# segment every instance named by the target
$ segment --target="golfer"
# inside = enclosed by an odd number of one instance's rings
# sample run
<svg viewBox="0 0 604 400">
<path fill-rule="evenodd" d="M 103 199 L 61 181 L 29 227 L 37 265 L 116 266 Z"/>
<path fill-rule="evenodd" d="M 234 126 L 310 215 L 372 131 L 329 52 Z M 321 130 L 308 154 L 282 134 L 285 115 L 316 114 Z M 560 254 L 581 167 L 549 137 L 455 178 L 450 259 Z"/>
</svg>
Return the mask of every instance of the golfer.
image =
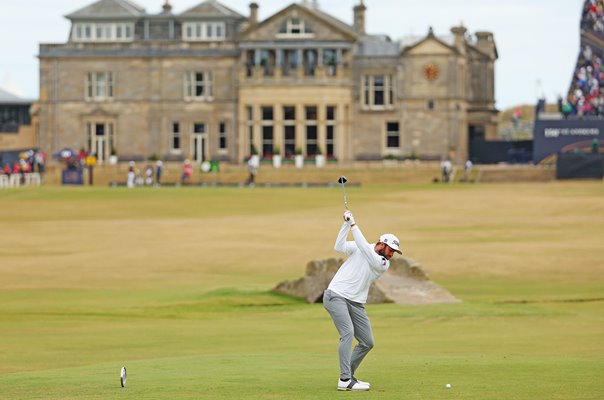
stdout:
<svg viewBox="0 0 604 400">
<path fill-rule="evenodd" d="M 349 256 L 334 276 L 323 296 L 323 304 L 333 320 L 340 336 L 338 351 L 339 355 L 340 373 L 337 389 L 341 391 L 365 391 L 370 389 L 370 384 L 359 380 L 354 377 L 355 372 L 364 358 L 374 346 L 374 341 L 371 326 L 365 310 L 365 305 L 370 287 L 373 281 L 380 277 L 389 267 L 391 258 L 395 252 L 401 254 L 398 238 L 391 234 L 383 234 L 377 244 L 369 244 L 356 224 L 352 213 L 347 209 L 344 215 L 344 223 L 336 239 L 335 250 Z M 358 342 L 351 354 L 353 336 Z M 345 241 L 350 231 L 355 241 Z"/>
</svg>

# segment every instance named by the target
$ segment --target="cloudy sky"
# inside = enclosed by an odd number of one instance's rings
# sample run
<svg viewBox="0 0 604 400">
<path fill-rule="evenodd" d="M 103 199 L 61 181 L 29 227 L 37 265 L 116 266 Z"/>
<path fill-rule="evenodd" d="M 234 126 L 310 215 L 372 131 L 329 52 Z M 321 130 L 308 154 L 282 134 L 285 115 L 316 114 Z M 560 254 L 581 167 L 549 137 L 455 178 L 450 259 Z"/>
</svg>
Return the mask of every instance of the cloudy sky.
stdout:
<svg viewBox="0 0 604 400">
<path fill-rule="evenodd" d="M 534 103 L 537 96 L 545 96 L 548 102 L 554 102 L 559 94 L 566 94 L 579 50 L 579 25 L 583 0 L 364 0 L 367 7 L 366 22 L 367 31 L 372 34 L 383 33 L 395 40 L 408 35 L 423 35 L 432 25 L 437 35 L 448 35 L 451 27 L 463 23 L 471 33 L 478 31 L 492 31 L 494 35 L 499 55 L 496 65 L 496 99 L 498 108 L 505 109 L 519 104 Z M 63 16 L 95 2 L 95 0 L 3 0 L 0 9 L 0 39 L 2 54 L 0 61 L 0 86 L 28 98 L 35 99 L 38 95 L 38 43 L 64 43 L 67 39 L 70 23 Z M 318 0 L 320 9 L 352 25 L 352 7 L 361 0 Z M 293 2 L 255 0 L 260 6 L 260 19 L 265 19 Z M 221 2 L 244 15 L 249 15 L 249 0 L 222 0 Z M 170 0 L 174 13 L 181 13 L 204 0 Z M 165 0 L 135 0 L 150 13 L 158 13 Z"/>
</svg>

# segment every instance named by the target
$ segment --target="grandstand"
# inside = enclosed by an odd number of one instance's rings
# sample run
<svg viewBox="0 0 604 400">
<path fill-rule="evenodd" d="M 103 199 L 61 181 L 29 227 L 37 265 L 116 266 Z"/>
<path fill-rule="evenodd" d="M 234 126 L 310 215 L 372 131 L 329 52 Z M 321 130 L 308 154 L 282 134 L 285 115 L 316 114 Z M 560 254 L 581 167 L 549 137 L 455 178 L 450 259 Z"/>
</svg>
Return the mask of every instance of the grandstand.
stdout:
<svg viewBox="0 0 604 400">
<path fill-rule="evenodd" d="M 533 163 L 549 163 L 555 161 L 558 169 L 558 178 L 602 178 L 604 171 L 604 156 L 602 156 L 600 143 L 604 137 L 604 0 L 584 0 L 580 25 L 580 41 L 579 52 L 566 98 L 558 99 L 558 113 L 545 113 L 544 101 L 540 100 L 537 106 L 537 118 L 534 129 L 533 156 Z M 588 166 L 584 169 L 581 165 Z"/>
<path fill-rule="evenodd" d="M 604 67 L 603 63 L 604 55 L 604 1 L 598 0 L 586 0 L 584 4 L 581 23 L 581 42 L 579 54 L 566 100 L 563 104 L 560 111 L 565 115 L 588 116 L 604 116 Z"/>
</svg>

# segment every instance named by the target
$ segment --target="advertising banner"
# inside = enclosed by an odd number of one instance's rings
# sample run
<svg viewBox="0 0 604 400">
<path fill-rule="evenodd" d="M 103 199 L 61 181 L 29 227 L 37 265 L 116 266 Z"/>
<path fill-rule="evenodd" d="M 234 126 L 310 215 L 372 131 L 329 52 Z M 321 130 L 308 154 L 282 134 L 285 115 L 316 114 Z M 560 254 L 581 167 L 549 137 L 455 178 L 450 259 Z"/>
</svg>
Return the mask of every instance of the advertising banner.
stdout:
<svg viewBox="0 0 604 400">
<path fill-rule="evenodd" d="M 61 181 L 63 185 L 83 185 L 83 171 L 80 169 L 71 168 L 67 168 L 62 171 L 62 179 Z"/>
<path fill-rule="evenodd" d="M 533 151 L 533 162 L 536 164 L 551 156 L 561 152 L 569 152 L 577 148 L 590 148 L 595 139 L 604 145 L 604 119 L 564 119 L 562 120 L 539 120 L 535 121 Z"/>
</svg>

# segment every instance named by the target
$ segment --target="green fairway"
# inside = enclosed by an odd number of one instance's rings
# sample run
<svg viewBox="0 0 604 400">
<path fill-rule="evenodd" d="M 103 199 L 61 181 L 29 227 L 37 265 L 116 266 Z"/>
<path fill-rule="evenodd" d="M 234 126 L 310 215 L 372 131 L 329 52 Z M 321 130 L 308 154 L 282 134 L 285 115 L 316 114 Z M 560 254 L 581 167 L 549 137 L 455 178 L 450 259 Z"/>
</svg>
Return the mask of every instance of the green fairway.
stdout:
<svg viewBox="0 0 604 400">
<path fill-rule="evenodd" d="M 308 260 L 338 257 L 332 247 L 341 224 L 343 201 L 341 188 L 108 188 L 43 188 L 0 191 L 0 399 L 329 399 L 352 396 L 370 399 L 603 399 L 604 395 L 604 187 L 600 182 L 556 182 L 548 183 L 484 185 L 368 185 L 348 188 L 348 203 L 367 239 L 373 240 L 386 231 L 399 235 L 404 254 L 420 262 L 431 278 L 463 301 L 459 304 L 422 306 L 367 305 L 377 344 L 358 371 L 358 378 L 372 382 L 371 392 L 351 394 L 336 393 L 338 332 L 320 303 L 311 305 L 270 291 L 279 281 L 301 277 Z M 128 386 L 119 388 L 120 367 L 128 367 Z"/>
</svg>

